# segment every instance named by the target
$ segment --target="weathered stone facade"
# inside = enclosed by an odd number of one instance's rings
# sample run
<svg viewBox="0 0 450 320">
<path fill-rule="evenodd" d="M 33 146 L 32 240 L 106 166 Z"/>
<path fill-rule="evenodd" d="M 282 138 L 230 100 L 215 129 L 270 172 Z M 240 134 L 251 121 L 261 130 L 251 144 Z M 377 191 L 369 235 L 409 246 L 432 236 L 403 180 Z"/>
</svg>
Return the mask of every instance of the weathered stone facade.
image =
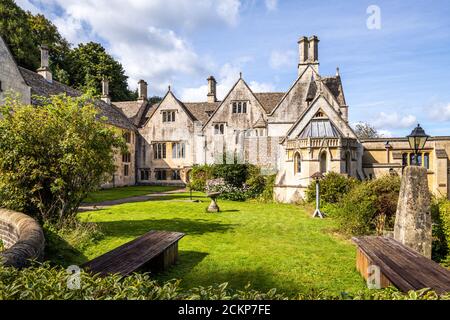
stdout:
<svg viewBox="0 0 450 320">
<path fill-rule="evenodd" d="M 0 105 L 4 100 L 6 92 L 13 92 L 20 95 L 20 97 L 24 103 L 29 103 L 30 99 L 31 91 L 30 87 L 27 85 L 19 70 L 19 69 L 3 39 L 0 36 Z"/>
<path fill-rule="evenodd" d="M 28 265 L 30 261 L 34 259 L 39 260 L 43 258 L 45 243 L 44 235 L 41 227 L 33 218 L 21 213 L 4 209 L 0 209 L 0 238 L 6 250 L 0 253 L 0 263 L 1 263 L 7 266 L 12 266 L 20 268 Z"/>
</svg>

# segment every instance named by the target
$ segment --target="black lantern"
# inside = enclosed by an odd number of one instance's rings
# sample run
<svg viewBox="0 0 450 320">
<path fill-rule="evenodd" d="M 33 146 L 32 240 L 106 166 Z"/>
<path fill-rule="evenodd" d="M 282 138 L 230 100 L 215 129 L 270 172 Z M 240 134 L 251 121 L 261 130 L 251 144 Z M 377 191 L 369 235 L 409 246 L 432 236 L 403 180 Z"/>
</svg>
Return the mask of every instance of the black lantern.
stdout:
<svg viewBox="0 0 450 320">
<path fill-rule="evenodd" d="M 418 154 L 419 150 L 423 149 L 427 140 L 430 137 L 425 132 L 423 128 L 422 128 L 419 123 L 416 128 L 414 128 L 410 135 L 407 136 L 410 147 L 410 148 L 414 150 L 415 158 L 415 165 L 419 165 L 418 158 Z"/>
</svg>

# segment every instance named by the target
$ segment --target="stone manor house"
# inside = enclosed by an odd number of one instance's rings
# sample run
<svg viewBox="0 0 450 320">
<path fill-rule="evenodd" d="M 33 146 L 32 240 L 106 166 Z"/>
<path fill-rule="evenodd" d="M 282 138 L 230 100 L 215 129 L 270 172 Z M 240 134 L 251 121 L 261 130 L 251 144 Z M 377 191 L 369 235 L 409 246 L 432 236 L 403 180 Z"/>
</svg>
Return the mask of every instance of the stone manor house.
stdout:
<svg viewBox="0 0 450 320">
<path fill-rule="evenodd" d="M 302 37 L 298 40 L 299 61 L 296 81 L 284 92 L 253 92 L 241 75 L 221 102 L 216 97 L 216 81 L 212 75 L 208 79 L 208 93 L 203 102 L 189 102 L 179 100 L 170 87 L 160 103 L 152 105 L 148 101 L 147 84 L 143 79 L 138 82 L 138 97 L 136 101 L 112 102 L 109 96 L 108 81 L 102 82 L 103 94 L 96 103 L 101 114 L 107 117 L 110 124 L 122 129 L 129 148 L 128 154 L 116 154 L 117 171 L 106 186 L 117 186 L 141 184 L 170 184 L 183 185 L 188 182 L 190 169 L 197 164 L 246 162 L 255 164 L 277 175 L 274 196 L 279 202 L 292 202 L 301 198 L 314 173 L 332 171 L 362 179 L 368 179 L 394 172 L 401 174 L 403 168 L 413 160 L 413 154 L 406 137 L 359 140 L 348 123 L 349 107 L 346 102 L 339 70 L 332 76 L 321 76 L 319 72 L 319 40 L 316 36 Z M 0 37 L 0 104 L 7 89 L 19 92 L 24 103 L 36 103 L 33 95 L 47 96 L 63 93 L 77 97 L 81 92 L 53 80 L 49 67 L 48 50 L 41 46 L 41 66 L 36 72 L 22 68 L 16 64 L 4 41 Z M 428 169 L 429 187 L 434 194 L 450 197 L 449 158 L 450 150 L 450 136 L 430 138 L 419 156 L 420 164 Z"/>
</svg>

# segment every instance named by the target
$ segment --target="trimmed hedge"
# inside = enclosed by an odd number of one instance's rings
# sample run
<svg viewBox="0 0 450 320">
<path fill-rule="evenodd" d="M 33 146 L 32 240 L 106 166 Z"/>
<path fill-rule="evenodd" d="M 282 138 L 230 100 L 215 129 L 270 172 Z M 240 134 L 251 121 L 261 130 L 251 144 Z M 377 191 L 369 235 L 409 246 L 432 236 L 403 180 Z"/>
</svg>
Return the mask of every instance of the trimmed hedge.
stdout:
<svg viewBox="0 0 450 320">
<path fill-rule="evenodd" d="M 160 283 L 153 281 L 148 273 L 140 274 L 136 273 L 124 278 L 119 275 L 112 275 L 104 277 L 93 276 L 81 271 L 80 276 L 80 289 L 71 289 L 67 286 L 69 275 L 66 270 L 60 267 L 51 267 L 46 263 L 21 270 L 9 267 L 0 266 L 0 300 L 119 300 L 279 300 L 283 299 L 318 300 L 330 299 L 337 300 L 403 300 L 408 299 L 427 300 L 450 299 L 450 294 L 440 296 L 433 292 L 425 289 L 404 294 L 392 288 L 382 290 L 366 291 L 354 294 L 343 293 L 339 294 L 328 293 L 324 290 L 312 290 L 292 296 L 288 296 L 274 289 L 264 292 L 254 290 L 248 285 L 241 290 L 229 289 L 227 283 L 205 287 L 199 287 L 188 290 L 181 288 L 179 279 Z"/>
</svg>

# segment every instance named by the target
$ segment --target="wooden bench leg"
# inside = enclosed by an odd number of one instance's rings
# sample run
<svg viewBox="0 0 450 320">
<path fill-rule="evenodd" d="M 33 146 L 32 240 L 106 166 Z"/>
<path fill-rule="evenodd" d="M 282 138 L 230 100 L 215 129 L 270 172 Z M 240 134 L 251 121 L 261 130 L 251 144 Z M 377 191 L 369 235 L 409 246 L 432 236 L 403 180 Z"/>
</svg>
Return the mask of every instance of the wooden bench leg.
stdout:
<svg viewBox="0 0 450 320">
<path fill-rule="evenodd" d="M 165 250 L 157 256 L 147 263 L 146 263 L 142 269 L 142 271 L 149 271 L 155 273 L 161 272 L 166 270 L 177 261 L 178 257 L 178 242 L 176 242 L 171 245 Z"/>
</svg>

